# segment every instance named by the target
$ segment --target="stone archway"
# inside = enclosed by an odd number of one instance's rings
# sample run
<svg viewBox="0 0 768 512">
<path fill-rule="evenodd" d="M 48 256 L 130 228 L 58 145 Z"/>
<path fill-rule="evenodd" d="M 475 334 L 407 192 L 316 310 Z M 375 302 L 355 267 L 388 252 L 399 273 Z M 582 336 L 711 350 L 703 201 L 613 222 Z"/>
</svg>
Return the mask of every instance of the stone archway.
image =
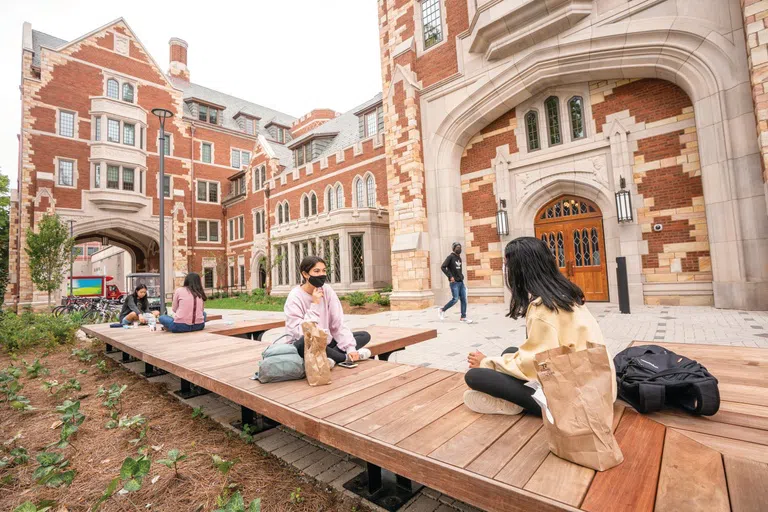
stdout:
<svg viewBox="0 0 768 512">
<path fill-rule="evenodd" d="M 266 288 L 266 273 L 263 259 L 265 258 L 265 254 L 260 251 L 253 255 L 250 265 L 250 285 L 251 289 L 262 288 L 262 289 Z"/>
<path fill-rule="evenodd" d="M 507 111 L 549 87 L 579 82 L 612 78 L 660 78 L 678 84 L 693 101 L 699 140 L 705 203 L 707 218 L 718 220 L 708 225 L 714 280 L 715 305 L 719 307 L 768 309 L 767 280 L 760 258 L 768 248 L 768 221 L 762 187 L 760 159 L 754 133 L 754 119 L 747 67 L 740 57 L 741 48 L 703 24 L 674 27 L 664 31 L 664 37 L 654 37 L 653 26 L 640 24 L 623 26 L 621 32 L 609 23 L 571 34 L 564 42 L 555 40 L 520 59 L 511 60 L 495 68 L 492 74 L 471 77 L 471 88 L 452 83 L 448 92 L 437 89 L 422 96 L 421 101 L 428 212 L 438 212 L 428 217 L 429 231 L 428 249 L 432 255 L 446 252 L 454 240 L 464 241 L 461 179 L 457 172 L 464 148 L 474 134 Z M 438 301 L 448 293 L 438 268 L 431 268 L 433 289 Z M 497 199 L 509 200 L 509 186 L 496 182 Z M 619 238 L 638 226 L 617 226 Z M 615 186 L 618 176 L 610 176 L 609 184 Z M 622 157 L 631 163 L 631 155 L 625 153 Z"/>
</svg>

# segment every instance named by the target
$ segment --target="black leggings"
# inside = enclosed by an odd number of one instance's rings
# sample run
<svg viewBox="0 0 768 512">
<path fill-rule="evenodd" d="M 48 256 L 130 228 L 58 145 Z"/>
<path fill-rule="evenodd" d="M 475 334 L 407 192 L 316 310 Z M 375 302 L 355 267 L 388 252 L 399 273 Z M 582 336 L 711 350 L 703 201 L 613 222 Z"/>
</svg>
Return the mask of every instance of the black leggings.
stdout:
<svg viewBox="0 0 768 512">
<path fill-rule="evenodd" d="M 347 358 L 346 354 L 337 348 L 337 344 L 336 340 L 332 340 L 330 344 L 327 345 L 326 352 L 327 357 L 338 363 L 344 362 Z M 355 339 L 356 347 L 358 350 L 366 345 L 371 339 L 370 334 L 364 331 L 352 332 Z M 300 339 L 294 342 L 294 346 L 296 347 L 299 354 L 303 359 L 304 355 L 304 349 L 305 341 L 303 335 Z"/>
<path fill-rule="evenodd" d="M 489 368 L 472 368 L 465 375 L 465 381 L 470 388 L 504 400 L 512 402 L 522 407 L 529 413 L 541 416 L 541 409 L 532 397 L 534 390 L 524 384 L 527 382 Z M 518 347 L 512 347 L 505 350 L 501 355 L 517 352 Z"/>
</svg>

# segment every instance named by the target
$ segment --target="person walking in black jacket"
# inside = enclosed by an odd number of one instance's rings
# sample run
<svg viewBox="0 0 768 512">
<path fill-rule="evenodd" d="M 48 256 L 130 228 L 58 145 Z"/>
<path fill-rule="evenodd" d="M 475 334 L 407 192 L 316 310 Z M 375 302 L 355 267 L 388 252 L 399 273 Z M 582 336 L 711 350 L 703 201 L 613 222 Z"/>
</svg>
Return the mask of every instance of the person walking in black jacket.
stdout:
<svg viewBox="0 0 768 512">
<path fill-rule="evenodd" d="M 452 253 L 446 258 L 441 267 L 442 272 L 449 278 L 452 295 L 452 299 L 443 307 L 438 310 L 440 320 L 444 320 L 446 311 L 456 304 L 459 300 L 461 304 L 461 316 L 460 321 L 470 324 L 473 322 L 467 318 L 467 290 L 464 281 L 463 268 L 461 257 L 462 247 L 458 242 L 454 242 L 452 246 Z"/>
</svg>

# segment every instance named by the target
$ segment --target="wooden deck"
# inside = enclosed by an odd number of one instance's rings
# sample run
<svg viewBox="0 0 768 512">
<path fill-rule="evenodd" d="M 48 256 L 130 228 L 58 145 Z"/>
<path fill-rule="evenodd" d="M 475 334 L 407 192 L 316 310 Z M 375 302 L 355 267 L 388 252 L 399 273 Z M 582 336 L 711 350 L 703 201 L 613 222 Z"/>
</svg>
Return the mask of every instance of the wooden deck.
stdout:
<svg viewBox="0 0 768 512">
<path fill-rule="evenodd" d="M 331 385 L 311 388 L 304 380 L 263 385 L 251 379 L 266 343 L 231 338 L 224 344 L 220 335 L 204 332 L 165 337 L 160 343 L 150 335 L 137 339 L 131 330 L 104 333 L 88 326 L 83 330 L 129 353 L 329 445 L 488 511 L 548 511 L 552 510 L 623 511 L 645 511 L 732 510 L 737 512 L 765 510 L 768 502 L 768 439 L 766 389 L 768 381 L 768 351 L 693 345 L 669 346 L 674 350 L 702 361 L 720 380 L 724 402 L 722 412 L 712 418 L 693 418 L 672 413 L 643 416 L 617 403 L 614 428 L 626 462 L 602 474 L 560 459 L 549 452 L 540 418 L 529 416 L 487 416 L 474 413 L 463 406 L 464 379 L 461 373 L 372 360 L 351 369 L 335 368 Z"/>
</svg>

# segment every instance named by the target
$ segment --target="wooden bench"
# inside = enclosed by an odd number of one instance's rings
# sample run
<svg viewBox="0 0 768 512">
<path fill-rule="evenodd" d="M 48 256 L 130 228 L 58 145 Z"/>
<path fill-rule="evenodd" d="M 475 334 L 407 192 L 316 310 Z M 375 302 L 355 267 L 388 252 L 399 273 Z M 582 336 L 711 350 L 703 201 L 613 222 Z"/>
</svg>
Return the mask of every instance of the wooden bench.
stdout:
<svg viewBox="0 0 768 512">
<path fill-rule="evenodd" d="M 92 325 L 83 331 L 241 405 L 244 411 L 263 414 L 290 428 L 368 462 L 365 479 L 349 482 L 348 488 L 367 487 L 363 495 L 395 511 L 395 501 L 407 498 L 413 480 L 488 511 L 516 511 L 587 510 L 592 512 L 713 510 L 758 511 L 768 502 L 767 407 L 763 404 L 768 377 L 768 350 L 670 344 L 674 351 L 697 358 L 722 375 L 723 409 L 713 418 L 697 418 L 675 427 L 669 421 L 680 421 L 673 411 L 655 420 L 637 413 L 620 402 L 615 405 L 614 429 L 626 462 L 602 474 L 563 460 L 550 453 L 540 419 L 529 415 L 507 416 L 478 415 L 464 407 L 462 397 L 466 387 L 461 373 L 374 360 L 367 361 L 352 369 L 335 368 L 331 385 L 312 388 L 304 380 L 264 385 L 250 379 L 267 344 L 201 332 L 169 337 L 160 343 L 150 335 L 137 340 L 131 331 L 113 333 Z M 381 467 L 394 473 L 395 496 L 385 495 Z"/>
</svg>

